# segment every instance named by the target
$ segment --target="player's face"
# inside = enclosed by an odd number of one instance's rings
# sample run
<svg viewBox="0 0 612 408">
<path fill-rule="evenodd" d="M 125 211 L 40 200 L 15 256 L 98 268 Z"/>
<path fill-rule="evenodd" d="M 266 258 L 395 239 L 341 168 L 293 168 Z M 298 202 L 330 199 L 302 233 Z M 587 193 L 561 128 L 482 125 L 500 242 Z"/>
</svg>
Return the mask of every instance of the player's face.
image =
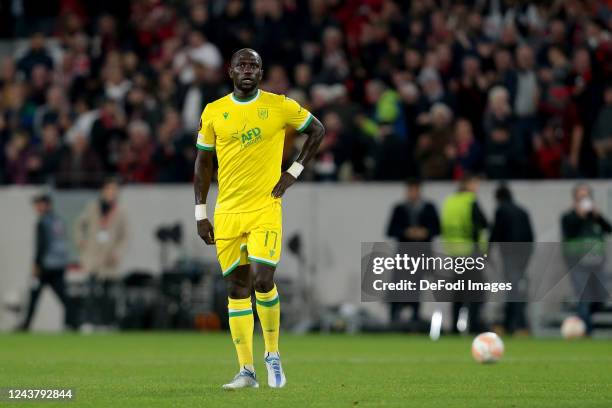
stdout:
<svg viewBox="0 0 612 408">
<path fill-rule="evenodd" d="M 258 87 L 262 78 L 263 72 L 260 59 L 256 54 L 248 52 L 250 53 L 243 53 L 236 57 L 230 69 L 230 76 L 232 79 L 236 88 L 245 93 L 249 93 Z"/>
</svg>

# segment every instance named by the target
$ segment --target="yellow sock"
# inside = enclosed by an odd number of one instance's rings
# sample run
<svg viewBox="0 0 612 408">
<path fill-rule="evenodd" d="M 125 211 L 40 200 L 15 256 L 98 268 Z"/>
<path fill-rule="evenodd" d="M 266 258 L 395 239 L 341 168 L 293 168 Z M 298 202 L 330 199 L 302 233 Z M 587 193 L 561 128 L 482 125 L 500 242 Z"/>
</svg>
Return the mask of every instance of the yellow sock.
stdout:
<svg viewBox="0 0 612 408">
<path fill-rule="evenodd" d="M 253 365 L 253 341 L 254 319 L 252 310 L 251 297 L 243 299 L 236 299 L 228 298 L 229 320 L 229 324 L 232 337 L 238 357 L 239 363 L 241 368 L 246 365 L 252 367 Z"/>
<path fill-rule="evenodd" d="M 272 290 L 266 293 L 255 292 L 256 298 L 256 306 L 258 315 L 261 323 L 265 345 L 266 352 L 278 352 L 279 333 L 280 325 L 280 305 L 279 298 L 276 286 L 274 286 Z"/>
</svg>

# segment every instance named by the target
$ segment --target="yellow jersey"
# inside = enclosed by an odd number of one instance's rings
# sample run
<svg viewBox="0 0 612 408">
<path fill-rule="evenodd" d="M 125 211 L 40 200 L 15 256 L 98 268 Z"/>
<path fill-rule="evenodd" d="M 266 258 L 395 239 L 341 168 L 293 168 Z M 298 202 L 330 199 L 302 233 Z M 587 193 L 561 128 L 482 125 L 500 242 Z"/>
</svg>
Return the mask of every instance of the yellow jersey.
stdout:
<svg viewBox="0 0 612 408">
<path fill-rule="evenodd" d="M 239 100 L 232 93 L 206 105 L 201 117 L 201 123 L 196 145 L 198 149 L 212 151 L 216 150 L 219 167 L 218 171 L 219 193 L 216 204 L 215 213 L 235 213 L 255 211 L 280 200 L 272 197 L 271 192 L 280 177 L 286 126 L 290 126 L 300 132 L 307 128 L 313 118 L 312 114 L 302 107 L 295 101 L 285 96 L 259 90 L 250 100 Z"/>
</svg>

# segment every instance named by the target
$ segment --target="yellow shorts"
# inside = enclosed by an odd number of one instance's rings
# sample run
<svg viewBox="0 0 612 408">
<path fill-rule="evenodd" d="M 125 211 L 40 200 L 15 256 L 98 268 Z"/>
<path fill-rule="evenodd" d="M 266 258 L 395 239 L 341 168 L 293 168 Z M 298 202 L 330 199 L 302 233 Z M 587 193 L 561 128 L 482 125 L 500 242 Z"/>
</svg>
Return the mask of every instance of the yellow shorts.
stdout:
<svg viewBox="0 0 612 408">
<path fill-rule="evenodd" d="M 224 276 L 230 274 L 236 267 L 254 262 L 261 263 L 275 267 L 280 259 L 282 243 L 282 209 L 281 204 L 275 202 L 269 206 L 252 212 L 215 214 L 214 221 L 214 228 L 217 256 Z"/>
</svg>

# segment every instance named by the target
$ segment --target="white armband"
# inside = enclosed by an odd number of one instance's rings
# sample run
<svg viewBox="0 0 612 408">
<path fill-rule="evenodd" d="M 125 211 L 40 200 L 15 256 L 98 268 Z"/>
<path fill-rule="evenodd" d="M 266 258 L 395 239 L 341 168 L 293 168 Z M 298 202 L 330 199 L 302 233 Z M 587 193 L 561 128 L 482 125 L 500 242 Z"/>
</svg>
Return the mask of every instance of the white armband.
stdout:
<svg viewBox="0 0 612 408">
<path fill-rule="evenodd" d="M 195 217 L 196 221 L 199 221 L 207 218 L 206 209 L 206 204 L 199 204 L 195 205 Z"/>
<path fill-rule="evenodd" d="M 305 167 L 300 163 L 296 161 L 290 166 L 290 168 L 286 171 L 290 174 L 295 178 L 297 179 Z"/>
</svg>

